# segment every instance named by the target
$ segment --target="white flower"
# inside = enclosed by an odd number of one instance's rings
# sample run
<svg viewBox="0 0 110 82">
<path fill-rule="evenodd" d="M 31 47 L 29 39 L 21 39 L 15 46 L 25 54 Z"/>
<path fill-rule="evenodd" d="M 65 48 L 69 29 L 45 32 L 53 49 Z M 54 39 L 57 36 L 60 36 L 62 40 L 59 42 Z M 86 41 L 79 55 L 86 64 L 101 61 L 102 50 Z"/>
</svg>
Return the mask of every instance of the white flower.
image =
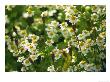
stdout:
<svg viewBox="0 0 110 82">
<path fill-rule="evenodd" d="M 33 62 L 37 59 L 38 55 L 30 55 L 30 57 Z"/>
<path fill-rule="evenodd" d="M 69 21 L 73 24 L 77 23 L 77 17 L 73 15 L 72 15 L 69 17 Z"/>
<path fill-rule="evenodd" d="M 91 20 L 97 21 L 96 20 L 98 19 L 98 15 L 95 13 L 94 12 L 91 16 Z"/>
<path fill-rule="evenodd" d="M 49 38 L 54 38 L 56 35 L 54 32 L 50 31 L 51 32 L 47 32 Z"/>
<path fill-rule="evenodd" d="M 56 13 L 56 10 L 52 10 L 50 11 L 49 12 L 49 16 L 53 16 L 54 13 Z"/>
<path fill-rule="evenodd" d="M 29 15 L 26 11 L 24 14 L 23 12 L 23 17 L 26 18 L 30 17 L 29 16 Z"/>
<path fill-rule="evenodd" d="M 51 40 L 47 40 L 45 43 L 47 44 L 45 45 L 51 46 L 52 46 L 52 45 L 54 42 L 52 39 Z"/>
<path fill-rule="evenodd" d="M 55 60 L 57 60 L 61 58 L 62 54 L 58 53 L 60 54 L 55 54 Z"/>
<path fill-rule="evenodd" d="M 29 34 L 28 38 L 26 39 L 31 39 L 33 44 L 37 42 L 39 40 L 39 36 L 33 34 Z"/>
<path fill-rule="evenodd" d="M 42 11 L 41 17 L 45 17 L 48 16 L 49 12 L 48 11 L 44 11 L 43 13 Z"/>
<path fill-rule="evenodd" d="M 68 25 L 67 22 L 64 22 L 60 24 L 61 30 L 65 30 L 63 29 L 67 28 Z"/>
<path fill-rule="evenodd" d="M 17 62 L 21 62 L 25 59 L 23 55 L 22 57 L 18 57 L 18 58 Z"/>
<path fill-rule="evenodd" d="M 26 66 L 30 66 L 31 64 L 32 63 L 28 60 L 30 59 L 25 59 L 22 64 Z"/>
<path fill-rule="evenodd" d="M 34 15 L 34 11 L 30 12 L 32 13 L 26 12 L 24 12 L 22 16 L 23 16 L 23 18 L 33 17 L 32 16 Z"/>
<path fill-rule="evenodd" d="M 34 53 L 36 49 L 36 45 L 32 43 L 29 44 L 29 49 L 28 50 L 29 52 Z"/>
<path fill-rule="evenodd" d="M 22 41 L 20 45 L 22 47 L 24 47 L 22 48 L 26 51 L 27 50 L 32 53 L 34 53 L 36 50 L 36 46 L 37 44 L 35 42 L 37 39 L 35 38 L 31 38 L 32 40 L 32 42 L 29 42 L 27 37 L 26 36 L 25 41 Z M 34 40 L 35 40 L 35 41 L 34 41 Z"/>
<path fill-rule="evenodd" d="M 48 67 L 47 70 L 47 71 L 51 72 L 55 72 L 54 65 L 52 65 Z"/>
<path fill-rule="evenodd" d="M 57 59 L 61 58 L 62 54 L 62 51 L 58 49 L 57 48 L 57 47 L 54 49 L 53 49 L 52 53 L 53 52 L 55 56 L 55 60 L 59 60 Z"/>
</svg>

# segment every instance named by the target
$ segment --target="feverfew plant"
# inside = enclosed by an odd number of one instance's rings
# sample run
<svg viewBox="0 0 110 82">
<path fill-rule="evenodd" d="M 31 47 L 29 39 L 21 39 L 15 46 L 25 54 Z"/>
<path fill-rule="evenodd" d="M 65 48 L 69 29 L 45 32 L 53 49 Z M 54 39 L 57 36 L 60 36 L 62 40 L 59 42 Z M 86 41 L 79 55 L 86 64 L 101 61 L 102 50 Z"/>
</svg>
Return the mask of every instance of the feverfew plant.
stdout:
<svg viewBox="0 0 110 82">
<path fill-rule="evenodd" d="M 22 5 L 6 5 L 5 8 L 5 54 L 6 52 L 5 59 L 5 71 L 9 71 L 28 72 L 105 72 L 106 70 L 106 7 L 103 5 L 50 5 L 26 5 L 28 6 Z"/>
</svg>

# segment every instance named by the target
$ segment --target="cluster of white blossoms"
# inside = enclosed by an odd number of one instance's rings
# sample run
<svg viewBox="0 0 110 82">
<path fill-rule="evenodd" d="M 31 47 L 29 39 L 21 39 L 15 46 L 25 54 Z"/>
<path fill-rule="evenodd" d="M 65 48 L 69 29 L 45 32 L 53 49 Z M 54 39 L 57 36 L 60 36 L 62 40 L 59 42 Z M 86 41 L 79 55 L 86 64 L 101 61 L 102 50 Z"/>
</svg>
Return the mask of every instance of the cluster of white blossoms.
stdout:
<svg viewBox="0 0 110 82">
<path fill-rule="evenodd" d="M 47 32 L 48 37 L 52 39 L 55 39 L 53 38 L 58 37 L 57 31 L 59 30 L 57 28 L 59 23 L 56 21 L 52 21 L 50 22 L 52 23 L 48 24 L 48 28 L 45 29 Z"/>
<path fill-rule="evenodd" d="M 33 61 L 34 62 L 36 60 L 39 55 L 37 52 L 38 52 L 37 47 L 36 49 L 37 45 L 37 41 L 39 40 L 39 36 L 37 36 L 33 34 L 27 34 L 26 30 L 21 30 L 19 26 L 15 26 L 15 27 L 17 30 L 17 34 L 14 32 L 13 31 L 13 35 L 12 33 L 13 37 L 15 37 L 17 36 L 18 33 L 18 36 L 22 37 L 18 39 L 17 43 L 16 44 L 15 38 L 13 39 L 15 40 L 11 40 L 9 36 L 4 36 L 6 37 L 6 41 L 9 51 L 13 53 L 13 56 L 16 56 L 18 58 L 17 61 L 18 62 L 22 63 L 24 68 L 25 67 L 26 67 L 31 65 Z M 28 54 L 26 54 L 26 56 L 21 55 L 24 53 L 25 53 L 28 52 Z M 18 44 L 20 45 L 17 45 Z"/>
<path fill-rule="evenodd" d="M 50 5 L 46 6 L 33 6 L 35 5 L 30 6 L 26 5 L 28 6 L 21 6 L 21 11 L 13 11 L 13 9 L 16 9 L 16 6 L 6 6 L 6 13 L 5 17 L 6 23 L 5 21 L 6 26 L 5 35 L 6 45 L 6 49 L 17 59 L 16 63 L 22 65 L 19 67 L 21 67 L 19 71 L 44 71 L 55 72 L 59 71 L 76 72 L 78 71 L 83 72 L 87 71 L 88 72 L 97 71 L 95 72 L 101 71 L 105 71 L 106 69 L 106 18 L 106 12 L 105 14 L 106 8 L 102 5 L 103 6 L 87 5 L 89 6 L 83 5 L 74 5 L 76 6 L 70 5 L 58 5 L 54 6 Z M 11 15 L 8 13 L 12 11 L 15 12 L 16 17 Z M 17 17 L 17 15 L 19 16 L 21 17 Z"/>
<path fill-rule="evenodd" d="M 65 11 L 64 9 L 66 17 L 65 19 L 70 21 L 72 23 L 76 23 L 77 21 L 77 16 L 75 15 L 79 14 L 77 12 L 76 6 L 66 6 Z"/>
</svg>

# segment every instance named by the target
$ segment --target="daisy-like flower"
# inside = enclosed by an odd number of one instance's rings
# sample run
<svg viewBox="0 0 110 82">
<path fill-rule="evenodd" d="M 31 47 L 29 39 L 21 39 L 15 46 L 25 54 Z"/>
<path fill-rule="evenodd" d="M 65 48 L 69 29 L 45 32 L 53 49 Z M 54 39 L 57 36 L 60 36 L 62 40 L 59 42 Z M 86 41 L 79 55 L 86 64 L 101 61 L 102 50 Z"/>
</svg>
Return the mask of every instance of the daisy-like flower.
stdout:
<svg viewBox="0 0 110 82">
<path fill-rule="evenodd" d="M 55 54 L 55 60 L 57 60 L 61 58 L 62 54 L 58 53 L 60 54 Z"/>
<path fill-rule="evenodd" d="M 37 59 L 38 55 L 30 55 L 30 57 L 33 62 Z"/>
<path fill-rule="evenodd" d="M 33 44 L 37 42 L 39 40 L 39 36 L 33 34 L 29 34 L 28 39 L 31 39 Z"/>
<path fill-rule="evenodd" d="M 24 49 L 25 50 L 29 50 L 29 43 L 25 43 L 27 44 L 23 44 L 22 46 Z"/>
<path fill-rule="evenodd" d="M 71 15 L 69 19 L 69 21 L 73 24 L 75 24 L 77 21 L 77 17 L 73 15 Z"/>
<path fill-rule="evenodd" d="M 95 13 L 94 12 L 91 16 L 91 20 L 97 21 L 96 20 L 98 19 L 98 15 Z"/>
<path fill-rule="evenodd" d="M 62 50 L 59 50 L 57 47 L 54 49 L 53 49 L 52 53 L 53 52 L 55 56 L 55 60 L 59 60 L 57 59 L 61 58 L 62 54 Z"/>
<path fill-rule="evenodd" d="M 50 31 L 51 32 L 47 32 L 49 38 L 52 38 L 56 36 L 56 34 L 54 32 Z"/>
<path fill-rule="evenodd" d="M 61 30 L 65 30 L 63 29 L 67 28 L 68 25 L 67 22 L 64 22 L 60 24 Z"/>
<path fill-rule="evenodd" d="M 25 59 L 22 64 L 26 66 L 30 66 L 31 64 L 32 63 L 28 60 L 30 59 Z"/>
<path fill-rule="evenodd" d="M 52 39 L 51 40 L 47 40 L 45 43 L 47 44 L 45 45 L 51 46 L 52 46 L 52 45 L 54 42 Z"/>
<path fill-rule="evenodd" d="M 36 50 L 36 45 L 32 43 L 30 43 L 28 47 L 29 47 L 28 51 L 32 53 L 34 53 Z"/>
</svg>

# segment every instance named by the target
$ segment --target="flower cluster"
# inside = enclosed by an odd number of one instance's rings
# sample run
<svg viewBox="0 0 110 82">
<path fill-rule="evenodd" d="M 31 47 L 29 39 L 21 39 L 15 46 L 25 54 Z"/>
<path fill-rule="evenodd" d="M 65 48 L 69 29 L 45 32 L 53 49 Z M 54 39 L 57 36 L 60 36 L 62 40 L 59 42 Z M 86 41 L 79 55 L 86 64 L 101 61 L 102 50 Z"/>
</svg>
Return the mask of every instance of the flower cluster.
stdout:
<svg viewBox="0 0 110 82">
<path fill-rule="evenodd" d="M 23 72 L 30 71 L 34 71 L 38 72 L 38 71 L 59 72 L 64 72 L 62 71 L 71 72 L 93 72 L 106 71 L 106 13 L 106 9 L 104 5 L 53 5 L 55 6 L 49 5 L 43 6 L 39 5 L 35 6 L 35 5 L 20 6 L 20 5 L 15 6 L 11 5 L 7 5 L 5 8 L 6 13 L 5 16 L 5 43 L 6 51 L 5 49 L 6 57 L 6 71 L 19 71 Z"/>
</svg>

